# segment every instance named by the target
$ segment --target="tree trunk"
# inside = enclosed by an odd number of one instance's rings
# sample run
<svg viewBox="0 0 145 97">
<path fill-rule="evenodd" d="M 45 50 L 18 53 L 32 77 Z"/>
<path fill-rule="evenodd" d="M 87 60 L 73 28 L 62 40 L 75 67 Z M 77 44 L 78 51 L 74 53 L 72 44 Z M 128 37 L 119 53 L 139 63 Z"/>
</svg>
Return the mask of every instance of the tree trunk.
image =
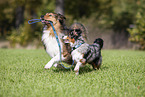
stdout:
<svg viewBox="0 0 145 97">
<path fill-rule="evenodd" d="M 16 24 L 15 22 L 16 29 L 18 29 L 21 23 L 22 25 L 24 22 L 24 6 L 20 6 L 16 8 Z"/>
<path fill-rule="evenodd" d="M 64 0 L 56 0 L 56 7 L 55 11 L 56 13 L 60 13 L 60 14 L 64 15 Z"/>
</svg>

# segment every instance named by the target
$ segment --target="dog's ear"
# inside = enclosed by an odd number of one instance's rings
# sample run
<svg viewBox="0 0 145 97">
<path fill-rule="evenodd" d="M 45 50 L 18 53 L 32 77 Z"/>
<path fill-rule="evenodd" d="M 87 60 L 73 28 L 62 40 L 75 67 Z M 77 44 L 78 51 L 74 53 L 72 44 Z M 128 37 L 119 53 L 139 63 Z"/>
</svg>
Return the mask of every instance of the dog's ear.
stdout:
<svg viewBox="0 0 145 97">
<path fill-rule="evenodd" d="M 58 18 L 59 20 L 66 19 L 66 17 L 60 14 L 60 13 L 56 14 L 58 15 Z"/>
<path fill-rule="evenodd" d="M 99 38 L 98 38 L 93 42 L 99 44 L 101 49 L 102 49 L 104 43 L 103 39 Z"/>
<path fill-rule="evenodd" d="M 65 19 L 66 19 L 65 16 L 62 15 L 58 13 L 57 16 L 57 21 L 58 19 L 60 23 L 63 24 Z"/>
</svg>

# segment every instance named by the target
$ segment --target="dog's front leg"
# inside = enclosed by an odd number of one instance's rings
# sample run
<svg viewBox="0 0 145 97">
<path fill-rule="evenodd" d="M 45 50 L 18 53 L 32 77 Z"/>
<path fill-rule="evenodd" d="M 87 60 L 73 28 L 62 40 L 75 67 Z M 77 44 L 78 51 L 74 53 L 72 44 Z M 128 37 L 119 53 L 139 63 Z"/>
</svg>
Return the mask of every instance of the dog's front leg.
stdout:
<svg viewBox="0 0 145 97">
<path fill-rule="evenodd" d="M 100 69 L 100 67 L 102 63 L 102 56 L 101 56 L 98 61 L 97 69 Z"/>
<path fill-rule="evenodd" d="M 79 69 L 82 64 L 81 62 L 77 62 L 76 66 L 75 66 L 74 70 L 77 76 L 78 74 L 79 76 Z"/>
<path fill-rule="evenodd" d="M 54 63 L 56 63 L 60 61 L 60 54 L 58 54 L 50 60 L 45 66 L 44 68 L 46 69 L 50 69 Z M 64 59 L 63 55 L 62 57 L 61 55 L 61 61 L 65 60 Z"/>
</svg>

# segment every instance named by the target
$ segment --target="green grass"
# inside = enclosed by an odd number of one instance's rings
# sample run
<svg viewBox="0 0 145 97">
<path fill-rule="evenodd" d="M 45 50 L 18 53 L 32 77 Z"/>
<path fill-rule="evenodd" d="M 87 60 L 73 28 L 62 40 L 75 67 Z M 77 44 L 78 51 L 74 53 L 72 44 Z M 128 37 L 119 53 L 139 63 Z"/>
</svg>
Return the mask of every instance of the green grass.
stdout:
<svg viewBox="0 0 145 97">
<path fill-rule="evenodd" d="M 29 50 L 7 49 L 0 49 L 0 97 L 145 97 L 145 51 L 119 50 L 103 50 L 102 52 L 103 60 L 103 64 L 100 70 L 94 71 L 90 65 L 80 69 L 80 75 L 76 76 L 73 69 L 67 70 L 63 70 L 52 67 L 49 71 L 44 69 L 45 64 L 51 59 L 44 50 Z"/>
</svg>

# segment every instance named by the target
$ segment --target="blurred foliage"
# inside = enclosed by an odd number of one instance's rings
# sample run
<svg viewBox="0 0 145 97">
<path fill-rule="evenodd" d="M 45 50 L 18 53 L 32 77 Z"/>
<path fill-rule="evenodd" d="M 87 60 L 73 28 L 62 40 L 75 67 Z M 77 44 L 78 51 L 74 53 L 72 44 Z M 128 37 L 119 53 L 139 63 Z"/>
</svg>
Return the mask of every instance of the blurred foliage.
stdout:
<svg viewBox="0 0 145 97">
<path fill-rule="evenodd" d="M 54 11 L 54 1 L 52 0 L 18 0 L 5 0 L 0 2 L 0 5 L 2 9 L 0 9 L 0 33 L 1 31 L 0 36 L 2 36 L 4 32 L 5 33 L 6 33 L 7 38 L 10 42 L 12 47 L 13 47 L 18 43 L 23 46 L 26 46 L 27 44 L 35 39 L 37 39 L 39 42 L 41 39 L 42 25 L 39 23 L 38 23 L 31 25 L 28 24 L 28 20 L 32 19 L 33 18 L 38 18 L 43 14 L 47 12 L 51 12 Z M 17 16 L 16 10 L 22 7 L 23 7 L 24 9 L 24 18 L 23 17 L 18 17 L 19 14 L 22 14 L 23 16 L 23 12 L 18 11 L 18 15 Z M 16 22 L 17 20 L 20 22 L 18 26 L 19 26 L 17 29 L 16 24 Z M 23 18 L 24 20 L 22 22 L 18 20 L 21 20 L 19 19 Z M 9 34 L 10 32 L 10 36 Z"/>
<path fill-rule="evenodd" d="M 21 26 L 17 29 L 12 29 L 12 33 L 11 31 L 12 34 L 6 38 L 11 42 L 11 46 L 14 47 L 16 47 L 14 46 L 18 43 L 23 46 L 25 46 L 30 42 L 34 41 L 34 38 L 37 38 L 37 40 L 41 41 L 41 36 L 40 38 L 41 34 L 39 30 L 41 29 L 40 23 L 39 25 L 37 24 L 33 30 L 31 27 L 31 25 L 28 25 L 27 21 L 23 24 L 25 25 L 19 25 Z"/>
<path fill-rule="evenodd" d="M 145 0 L 88 0 L 90 1 L 84 0 L 64 0 L 65 15 L 69 23 L 67 24 L 71 24 L 75 21 L 80 21 L 90 25 L 91 29 L 92 28 L 91 32 L 97 25 L 97 27 L 105 29 L 107 28 L 112 29 L 116 32 L 122 32 L 127 33 L 127 31 L 126 31 L 130 24 L 134 24 L 137 28 L 137 24 L 138 17 L 136 17 L 137 12 L 138 13 L 142 13 L 145 9 Z M 14 43 L 21 43 L 22 45 L 26 45 L 28 41 L 32 40 L 33 38 L 35 39 L 40 38 L 41 34 L 42 26 L 40 23 L 35 23 L 37 24 L 30 25 L 26 22 L 31 19 L 34 18 L 38 18 L 43 14 L 47 13 L 48 12 L 54 12 L 55 10 L 55 0 L 1 0 L 0 3 L 0 36 L 6 35 L 11 42 Z M 22 8 L 22 12 L 19 12 L 18 8 Z M 19 14 L 20 14 L 25 17 L 20 18 Z M 141 18 L 145 16 L 143 13 Z M 24 21 L 20 21 L 21 18 Z M 132 37 L 131 31 L 129 31 Z M 132 41 L 131 37 L 130 40 Z M 18 29 L 17 27 L 18 24 Z"/>
<path fill-rule="evenodd" d="M 65 12 L 73 17 L 73 19 L 80 20 L 78 19 L 86 18 L 84 19 L 92 18 L 96 19 L 98 25 L 104 27 L 110 28 L 115 30 L 116 31 L 124 30 L 129 27 L 129 24 L 132 24 L 134 19 L 135 19 L 135 15 L 138 11 L 139 8 L 143 8 L 143 7 L 145 4 L 145 2 L 142 0 L 92 0 L 88 1 L 76 0 L 71 1 L 71 4 L 70 1 L 66 0 L 65 11 Z M 139 6 L 137 6 L 137 3 L 139 3 Z"/>
<path fill-rule="evenodd" d="M 137 12 L 135 24 L 130 26 L 134 26 L 128 29 L 128 30 L 130 34 L 130 36 L 129 40 L 133 42 L 138 43 L 140 45 L 140 49 L 143 50 L 145 50 L 145 15 L 143 15 L 139 12 L 138 14 Z"/>
</svg>

